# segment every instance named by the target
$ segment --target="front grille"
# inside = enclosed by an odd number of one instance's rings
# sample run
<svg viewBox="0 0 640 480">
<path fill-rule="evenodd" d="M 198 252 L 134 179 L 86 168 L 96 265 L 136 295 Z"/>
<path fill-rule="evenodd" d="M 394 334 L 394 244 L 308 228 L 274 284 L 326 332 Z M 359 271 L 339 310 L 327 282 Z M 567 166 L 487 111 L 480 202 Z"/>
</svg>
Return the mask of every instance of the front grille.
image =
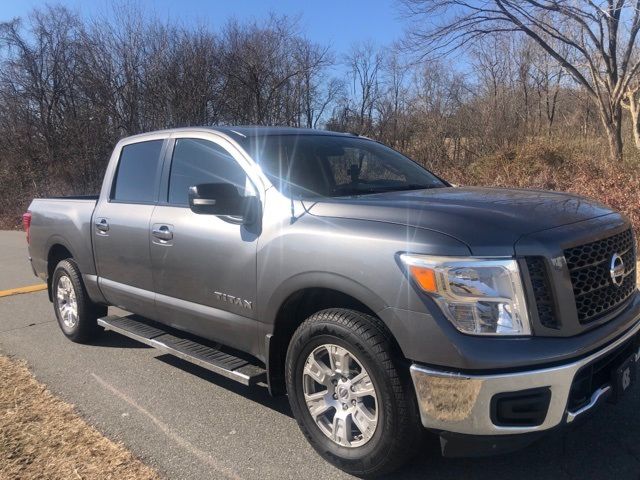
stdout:
<svg viewBox="0 0 640 480">
<path fill-rule="evenodd" d="M 529 273 L 539 321 L 545 328 L 560 329 L 560 323 L 556 314 L 547 269 L 545 265 L 545 261 L 543 257 L 527 257 L 526 262 Z"/>
<path fill-rule="evenodd" d="M 636 288 L 636 258 L 633 233 L 630 229 L 619 234 L 600 240 L 565 250 L 564 254 L 571 278 L 579 322 L 584 325 L 598 320 L 618 307 L 630 297 Z M 617 286 L 612 282 L 610 272 L 610 265 L 612 257 L 616 253 L 621 256 L 625 266 L 625 277 L 621 285 Z"/>
</svg>

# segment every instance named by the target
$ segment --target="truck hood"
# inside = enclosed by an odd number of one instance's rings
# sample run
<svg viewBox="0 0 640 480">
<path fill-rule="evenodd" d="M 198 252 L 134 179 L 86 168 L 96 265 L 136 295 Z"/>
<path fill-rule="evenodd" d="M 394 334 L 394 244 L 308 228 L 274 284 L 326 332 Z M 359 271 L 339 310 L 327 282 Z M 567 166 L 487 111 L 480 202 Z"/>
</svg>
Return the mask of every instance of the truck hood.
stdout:
<svg viewBox="0 0 640 480">
<path fill-rule="evenodd" d="M 466 244 L 474 255 L 512 255 L 517 240 L 525 235 L 614 213 L 614 211 L 597 202 L 569 194 L 535 190 L 465 187 L 459 187 L 382 193 L 355 197 L 332 198 L 309 204 L 305 203 L 310 214 L 315 216 L 345 218 L 392 223 L 431 230 L 451 236 Z"/>
</svg>

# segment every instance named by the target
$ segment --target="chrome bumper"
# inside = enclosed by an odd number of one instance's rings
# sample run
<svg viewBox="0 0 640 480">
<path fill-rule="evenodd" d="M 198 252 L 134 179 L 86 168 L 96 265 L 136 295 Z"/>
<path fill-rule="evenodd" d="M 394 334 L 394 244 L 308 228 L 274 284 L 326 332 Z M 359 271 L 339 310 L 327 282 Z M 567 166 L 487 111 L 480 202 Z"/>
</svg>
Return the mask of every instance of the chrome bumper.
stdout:
<svg viewBox="0 0 640 480">
<path fill-rule="evenodd" d="M 422 423 L 426 428 L 471 435 L 502 435 L 528 433 L 543 431 L 565 423 L 570 423 L 600 403 L 611 393 L 611 386 L 605 386 L 594 393 L 589 404 L 574 412 L 568 411 L 567 406 L 571 387 L 575 376 L 580 369 L 612 351 L 629 340 L 640 331 L 640 322 L 613 343 L 589 356 L 574 362 L 555 367 L 514 373 L 491 375 L 469 375 L 428 368 L 414 363 L 410 368 L 411 374 L 417 396 Z M 544 422 L 539 426 L 509 427 L 495 425 L 491 419 L 491 401 L 495 394 L 548 387 L 552 392 L 548 411 Z M 640 356 L 638 351 L 636 358 Z"/>
</svg>

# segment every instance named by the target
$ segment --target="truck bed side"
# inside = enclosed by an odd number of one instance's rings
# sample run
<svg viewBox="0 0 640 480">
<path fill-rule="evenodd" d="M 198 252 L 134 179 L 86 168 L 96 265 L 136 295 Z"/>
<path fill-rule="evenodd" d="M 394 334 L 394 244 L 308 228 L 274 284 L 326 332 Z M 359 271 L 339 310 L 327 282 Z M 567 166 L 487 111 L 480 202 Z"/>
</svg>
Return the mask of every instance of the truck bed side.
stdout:
<svg viewBox="0 0 640 480">
<path fill-rule="evenodd" d="M 34 199 L 29 207 L 32 217 L 30 231 L 30 238 L 29 253 L 34 273 L 47 282 L 49 273 L 48 266 L 48 258 L 54 247 L 59 251 L 65 249 L 70 252 L 84 277 L 88 275 L 95 276 L 96 272 L 92 249 L 91 227 L 93 211 L 97 202 L 97 197 L 89 197 L 75 198 L 66 198 Z"/>
</svg>

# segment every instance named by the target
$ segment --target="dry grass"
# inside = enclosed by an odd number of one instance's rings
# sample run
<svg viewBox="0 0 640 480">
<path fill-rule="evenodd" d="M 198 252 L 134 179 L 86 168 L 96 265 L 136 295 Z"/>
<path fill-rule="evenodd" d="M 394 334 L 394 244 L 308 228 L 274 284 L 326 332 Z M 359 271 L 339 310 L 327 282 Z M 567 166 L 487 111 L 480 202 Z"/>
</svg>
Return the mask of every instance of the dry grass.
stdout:
<svg viewBox="0 0 640 480">
<path fill-rule="evenodd" d="M 24 364 L 0 355 L 0 479 L 119 479 L 158 479 L 160 475 L 132 455 L 125 447 L 106 438 L 77 415 L 73 407 L 53 395 L 33 377 Z"/>
</svg>

